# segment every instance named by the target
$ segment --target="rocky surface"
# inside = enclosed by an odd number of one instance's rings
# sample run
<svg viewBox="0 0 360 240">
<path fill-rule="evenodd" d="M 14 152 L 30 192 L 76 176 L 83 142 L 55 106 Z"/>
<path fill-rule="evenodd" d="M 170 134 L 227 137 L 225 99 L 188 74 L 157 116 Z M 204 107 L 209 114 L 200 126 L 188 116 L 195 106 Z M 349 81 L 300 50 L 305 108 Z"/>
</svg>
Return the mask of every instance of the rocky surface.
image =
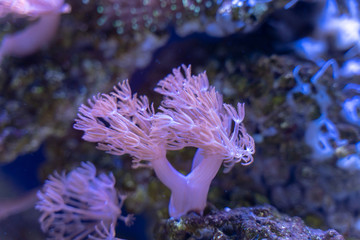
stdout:
<svg viewBox="0 0 360 240">
<path fill-rule="evenodd" d="M 156 239 L 179 240 L 205 240 L 209 239 L 226 240 L 248 240 L 253 239 L 282 240 L 302 240 L 306 239 L 311 240 L 344 240 L 344 237 L 340 235 L 337 231 L 331 229 L 326 231 L 311 228 L 305 225 L 303 221 L 297 217 L 289 217 L 288 215 L 280 214 L 274 207 L 268 206 L 262 206 L 260 207 L 245 207 L 220 211 L 213 211 L 202 217 L 195 214 L 190 214 L 177 220 L 170 219 L 163 222 L 156 231 Z"/>
</svg>

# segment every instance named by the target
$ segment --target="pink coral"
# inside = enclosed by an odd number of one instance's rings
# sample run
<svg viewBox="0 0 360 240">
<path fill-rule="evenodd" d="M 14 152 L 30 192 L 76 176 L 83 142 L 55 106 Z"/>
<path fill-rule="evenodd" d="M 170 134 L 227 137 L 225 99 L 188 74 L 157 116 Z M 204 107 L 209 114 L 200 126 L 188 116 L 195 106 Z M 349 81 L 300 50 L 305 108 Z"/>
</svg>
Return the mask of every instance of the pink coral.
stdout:
<svg viewBox="0 0 360 240">
<path fill-rule="evenodd" d="M 190 211 L 202 212 L 205 207 L 207 195 L 211 182 L 224 162 L 225 171 L 229 171 L 237 162 L 246 165 L 252 163 L 255 150 L 253 138 L 248 134 L 242 122 L 245 115 L 244 104 L 238 103 L 236 108 L 223 102 L 222 95 L 215 91 L 214 87 L 210 85 L 205 72 L 197 76 L 192 76 L 190 67 L 183 66 L 184 76 L 179 68 L 173 70 L 173 74 L 168 75 L 165 79 L 160 81 L 155 91 L 163 95 L 164 99 L 159 108 L 159 112 L 155 113 L 154 107 L 149 102 L 146 96 L 132 95 L 128 81 L 124 81 L 114 88 L 114 92 L 107 94 L 99 94 L 89 101 L 89 106 L 82 105 L 79 110 L 78 118 L 74 127 L 85 132 L 83 139 L 92 142 L 98 142 L 98 148 L 114 155 L 130 154 L 133 158 L 133 167 L 149 166 L 153 168 L 157 176 L 172 192 L 169 207 L 170 216 L 178 217 Z M 194 147 L 198 148 L 193 160 L 191 172 L 186 175 L 180 173 L 170 164 L 166 157 L 167 150 L 179 150 L 185 147 Z"/>
<path fill-rule="evenodd" d="M 48 178 L 42 190 L 38 192 L 39 201 L 36 205 L 36 209 L 42 212 L 39 220 L 43 231 L 48 233 L 50 239 L 64 239 L 62 240 L 84 239 L 89 236 L 93 239 L 113 239 L 115 232 L 115 227 L 117 219 L 121 219 L 128 225 L 132 223 L 132 214 L 125 217 L 121 215 L 121 208 L 126 197 L 119 194 L 114 187 L 115 181 L 113 174 L 106 175 L 105 173 L 96 176 L 96 167 L 89 162 L 85 163 L 83 162 L 80 167 L 75 169 L 66 175 L 64 173 L 60 174 L 56 172 Z"/>
<path fill-rule="evenodd" d="M 70 11 L 70 7 L 68 4 L 64 4 L 64 0 L 2 0 L 0 3 L 0 18 L 11 13 L 26 16 L 33 18 L 39 18 L 36 23 L 21 31 L 13 34 L 6 35 L 3 39 L 0 46 L 0 64 L 4 56 L 15 56 L 20 57 L 29 55 L 35 52 L 48 43 L 52 39 L 55 34 L 60 21 L 60 14 Z"/>
</svg>

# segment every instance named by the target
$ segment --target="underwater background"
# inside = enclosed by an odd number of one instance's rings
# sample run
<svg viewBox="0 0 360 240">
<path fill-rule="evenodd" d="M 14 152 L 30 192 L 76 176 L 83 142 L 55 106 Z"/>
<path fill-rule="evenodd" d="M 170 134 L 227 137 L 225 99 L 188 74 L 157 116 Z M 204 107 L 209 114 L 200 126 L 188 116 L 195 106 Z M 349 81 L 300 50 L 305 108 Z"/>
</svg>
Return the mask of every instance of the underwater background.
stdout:
<svg viewBox="0 0 360 240">
<path fill-rule="evenodd" d="M 34 209 L 37 199 L 36 192 L 40 190 L 48 176 L 55 171 L 70 171 L 86 161 L 92 162 L 100 172 L 112 172 L 116 180 L 116 188 L 127 196 L 122 212 L 136 215 L 134 224 L 129 227 L 119 220 L 116 230 L 117 238 L 142 240 L 153 239 L 216 239 L 205 226 L 201 233 L 176 235 L 170 227 L 166 229 L 170 191 L 157 179 L 153 170 L 145 168 L 132 169 L 129 155 L 116 156 L 97 150 L 94 144 L 81 139 L 83 133 L 72 128 L 79 106 L 97 93 L 110 92 L 118 82 L 128 78 L 133 92 L 147 96 L 158 106 L 162 98 L 153 90 L 158 82 L 182 64 L 191 65 L 193 75 L 206 71 L 210 82 L 224 97 L 224 102 L 234 104 L 244 101 L 246 110 L 244 122 L 248 133 L 255 139 L 256 151 L 253 164 L 246 166 L 237 165 L 227 174 L 220 170 L 210 186 L 205 215 L 213 210 L 234 209 L 241 207 L 272 206 L 280 213 L 301 218 L 308 227 L 323 230 L 334 229 L 346 239 L 360 239 L 360 1 L 356 0 L 166 0 L 67 0 L 71 9 L 63 13 L 51 39 L 29 54 L 6 54 L 4 40 L 0 50 L 0 240 L 46 239 L 38 220 L 41 213 Z M 11 12 L 11 4 L 18 1 L 0 0 L 0 39 L 29 28 L 41 17 Z M 168 156 L 174 166 L 183 173 L 189 172 L 194 150 L 186 149 L 179 152 L 170 152 Z M 221 239 L 249 239 L 225 232 Z M 266 236 L 270 239 L 287 239 L 274 237 Z M 190 227 L 185 232 L 194 230 Z"/>
</svg>

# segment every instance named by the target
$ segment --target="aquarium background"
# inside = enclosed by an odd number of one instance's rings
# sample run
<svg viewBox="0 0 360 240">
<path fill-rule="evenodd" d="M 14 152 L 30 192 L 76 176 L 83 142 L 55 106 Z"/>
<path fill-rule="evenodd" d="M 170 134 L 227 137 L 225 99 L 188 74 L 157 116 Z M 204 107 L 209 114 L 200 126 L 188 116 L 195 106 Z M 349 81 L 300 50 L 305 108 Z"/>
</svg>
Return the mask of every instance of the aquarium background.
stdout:
<svg viewBox="0 0 360 240">
<path fill-rule="evenodd" d="M 23 239 L 46 239 L 46 234 L 41 231 L 38 221 L 40 213 L 34 209 L 36 195 L 49 175 L 56 171 L 70 171 L 79 166 L 81 161 L 91 161 L 100 172 L 113 172 L 118 190 L 129 195 L 122 212 L 135 214 L 134 226 L 128 227 L 119 221 L 116 230 L 116 237 L 128 239 L 153 239 L 163 221 L 168 218 L 168 205 L 170 192 L 156 177 L 151 169 L 132 169 L 130 156 L 112 156 L 96 149 L 95 144 L 82 141 L 82 132 L 72 129 L 79 106 L 97 93 L 108 92 L 120 81 L 128 78 L 133 91 L 141 95 L 146 94 L 157 106 L 162 99 L 153 90 L 158 82 L 182 64 L 191 65 L 193 75 L 206 71 L 210 82 L 224 97 L 225 102 L 233 104 L 244 101 L 246 110 L 245 125 L 257 144 L 253 163 L 248 166 L 236 165 L 227 175 L 220 171 L 212 183 L 208 197 L 208 210 L 255 206 L 270 204 L 286 215 L 299 217 L 310 227 L 325 230 L 333 228 L 347 239 L 360 239 L 360 46 L 360 3 L 356 0 L 306 0 L 292 1 L 286 0 L 174 1 L 68 0 L 71 11 L 61 15 L 61 20 L 52 40 L 30 55 L 19 57 L 9 55 L 2 58 L 0 71 L 0 239 L 8 240 Z M 34 22 L 33 17 L 10 13 L 1 15 L 7 5 L 0 5 L 0 39 L 30 27 Z M 185 173 L 190 171 L 193 149 L 186 149 L 180 152 L 172 152 L 168 154 L 174 166 Z"/>
</svg>

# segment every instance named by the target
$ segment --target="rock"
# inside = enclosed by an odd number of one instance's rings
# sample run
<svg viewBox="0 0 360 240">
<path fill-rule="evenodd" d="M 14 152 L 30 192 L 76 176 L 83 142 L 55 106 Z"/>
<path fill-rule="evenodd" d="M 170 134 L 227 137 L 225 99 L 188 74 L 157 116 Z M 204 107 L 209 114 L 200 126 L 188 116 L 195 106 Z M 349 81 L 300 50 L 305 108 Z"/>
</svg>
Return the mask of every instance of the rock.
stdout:
<svg viewBox="0 0 360 240">
<path fill-rule="evenodd" d="M 303 221 L 298 217 L 291 217 L 287 215 L 279 213 L 274 207 L 267 205 L 268 206 L 246 207 L 237 208 L 232 210 L 229 209 L 212 211 L 205 216 L 201 216 L 191 213 L 178 219 L 169 219 L 157 226 L 155 234 L 155 239 L 179 240 L 192 239 L 199 239 L 204 240 L 208 239 L 225 240 L 235 239 L 239 240 L 262 239 L 271 240 L 280 239 L 299 240 L 303 239 L 314 240 L 342 240 L 345 238 L 335 230 L 332 229 L 325 231 L 318 229 L 314 229 L 305 225 Z"/>
</svg>

